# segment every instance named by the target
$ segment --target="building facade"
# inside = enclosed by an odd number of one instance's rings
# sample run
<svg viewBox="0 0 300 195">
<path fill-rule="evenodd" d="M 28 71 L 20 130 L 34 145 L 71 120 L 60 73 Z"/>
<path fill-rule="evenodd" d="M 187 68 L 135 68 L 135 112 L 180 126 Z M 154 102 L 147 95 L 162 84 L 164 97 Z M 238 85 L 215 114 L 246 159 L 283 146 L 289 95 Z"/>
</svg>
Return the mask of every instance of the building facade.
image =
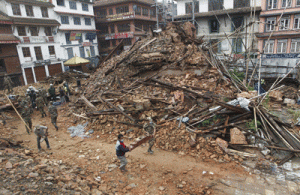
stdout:
<svg viewBox="0 0 300 195">
<path fill-rule="evenodd" d="M 155 29 L 156 21 L 156 8 L 152 6 L 155 5 L 155 1 L 151 0 L 127 0 L 129 1 L 121 0 L 102 0 L 94 2 L 94 9 L 96 16 L 96 25 L 98 32 L 97 32 L 99 43 L 99 50 L 101 54 L 106 54 L 110 51 L 123 40 L 124 48 L 125 50 L 131 47 L 139 38 L 147 35 L 151 28 Z"/>
<path fill-rule="evenodd" d="M 257 36 L 259 40 L 259 50 L 262 54 L 262 66 L 273 70 L 269 72 L 267 68 L 265 68 L 262 73 L 273 72 L 274 77 L 275 76 L 274 72 L 284 74 L 288 72 L 299 60 L 300 56 L 300 11 L 300 1 L 296 0 L 262 0 L 262 11 L 260 16 L 260 20 L 259 33 Z"/>
<path fill-rule="evenodd" d="M 12 20 L 5 14 L 1 12 L 0 13 L 0 90 L 4 88 L 3 81 L 4 75 L 6 74 L 10 77 L 13 82 L 15 87 L 16 86 L 21 85 L 23 82 L 22 72 L 20 64 L 17 50 L 16 45 L 21 42 L 20 41 L 17 37 L 13 35 L 12 30 Z"/>
<path fill-rule="evenodd" d="M 92 0 L 52 0 L 53 5 L 55 6 L 54 10 L 56 14 L 56 18 L 60 24 L 55 39 L 61 44 L 63 59 L 67 60 L 75 56 L 75 55 L 80 57 L 87 58 L 91 60 L 95 59 L 98 54 L 99 56 L 96 31 L 95 20 Z"/>
<path fill-rule="evenodd" d="M 258 26 L 259 15 L 261 8 L 261 4 L 260 0 L 255 1 L 245 0 L 194 0 L 195 25 L 197 30 L 197 36 L 199 37 L 204 36 L 204 39 L 214 45 L 214 52 L 230 55 L 236 55 L 238 56 L 246 51 L 257 52 L 257 41 L 255 35 L 258 31 L 259 25 Z M 177 0 L 177 15 L 174 20 L 181 21 L 191 21 L 193 11 L 192 0 Z M 253 25 L 248 25 L 253 21 Z M 233 33 L 237 31 L 240 33 Z"/>
<path fill-rule="evenodd" d="M 12 30 L 14 35 L 18 37 L 21 42 L 17 45 L 17 49 L 25 85 L 43 80 L 45 77 L 54 75 L 63 71 L 64 70 L 62 58 L 63 56 L 60 51 L 60 43 L 54 40 L 54 35 L 60 23 L 55 18 L 55 14 L 53 10 L 53 6 L 50 2 L 33 0 L 7 0 L 3 1 L 0 1 L 0 10 L 9 16 L 13 20 Z"/>
</svg>

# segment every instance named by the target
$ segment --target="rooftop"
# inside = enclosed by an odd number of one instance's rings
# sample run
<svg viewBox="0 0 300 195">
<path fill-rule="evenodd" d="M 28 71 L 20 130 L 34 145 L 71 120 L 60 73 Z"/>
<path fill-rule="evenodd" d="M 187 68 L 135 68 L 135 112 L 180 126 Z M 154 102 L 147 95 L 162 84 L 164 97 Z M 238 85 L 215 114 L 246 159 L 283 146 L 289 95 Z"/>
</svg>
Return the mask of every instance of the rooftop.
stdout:
<svg viewBox="0 0 300 195">
<path fill-rule="evenodd" d="M 12 34 L 0 34 L 0 43 L 20 43 L 20 40 Z"/>
<path fill-rule="evenodd" d="M 49 19 L 45 19 L 29 18 L 12 17 L 11 18 L 14 24 L 19 25 L 17 24 L 27 25 L 31 25 L 48 26 L 60 26 L 60 24 L 57 20 Z"/>
<path fill-rule="evenodd" d="M 151 5 L 155 3 L 155 1 L 153 0 L 99 0 L 94 2 L 94 7 L 99 6 L 104 6 L 117 4 L 124 3 L 128 3 L 132 2 L 137 3 L 141 3 Z"/>
</svg>

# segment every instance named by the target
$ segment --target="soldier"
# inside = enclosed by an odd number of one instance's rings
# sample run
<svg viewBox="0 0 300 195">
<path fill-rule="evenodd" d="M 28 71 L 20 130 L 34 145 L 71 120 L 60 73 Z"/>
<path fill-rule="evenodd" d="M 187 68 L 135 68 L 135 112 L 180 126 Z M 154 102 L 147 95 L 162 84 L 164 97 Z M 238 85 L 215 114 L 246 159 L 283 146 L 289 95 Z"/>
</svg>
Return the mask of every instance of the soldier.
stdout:
<svg viewBox="0 0 300 195">
<path fill-rule="evenodd" d="M 47 147 L 49 150 L 51 149 L 49 143 L 47 136 L 48 136 L 48 128 L 47 126 L 43 126 L 39 125 L 35 127 L 34 132 L 36 134 L 37 138 L 37 144 L 39 152 L 41 151 L 41 145 L 40 145 L 42 137 L 45 140 Z"/>
<path fill-rule="evenodd" d="M 55 126 L 56 130 L 58 130 L 57 123 L 56 125 L 57 121 L 58 114 L 57 112 L 57 108 L 54 106 L 52 101 L 50 101 L 50 105 L 48 109 L 48 110 L 50 114 L 51 119 L 51 123 Z"/>
<path fill-rule="evenodd" d="M 147 142 L 149 143 L 149 147 L 147 152 L 151 154 L 153 154 L 152 148 L 155 142 L 155 137 L 154 137 L 156 129 L 155 125 L 152 120 L 150 116 L 148 119 L 149 119 L 149 123 L 145 123 L 143 127 L 144 131 L 146 132 L 147 136 L 154 136 Z"/>
<path fill-rule="evenodd" d="M 47 115 L 46 114 L 44 110 L 45 103 L 41 95 L 39 93 L 38 96 L 36 100 L 37 108 L 42 115 L 42 119 L 43 118 Z"/>
<path fill-rule="evenodd" d="M 5 73 L 4 79 L 4 83 L 3 81 L 4 87 L 4 92 L 7 88 L 8 89 L 8 93 L 10 93 L 14 90 L 12 90 L 13 86 L 12 88 L 13 83 L 10 77 L 6 74 Z"/>
<path fill-rule="evenodd" d="M 33 110 L 28 106 L 24 106 L 22 110 L 21 115 L 23 119 L 26 124 L 26 127 L 25 125 L 28 134 L 30 134 L 30 131 L 32 131 L 32 124 L 31 115 L 33 112 Z"/>
<path fill-rule="evenodd" d="M 50 89 L 49 87 L 48 91 L 50 95 L 51 101 L 56 101 L 56 96 L 55 89 L 53 85 L 54 84 L 50 84 Z"/>
<path fill-rule="evenodd" d="M 47 93 L 46 90 L 43 86 L 40 91 L 40 95 L 41 95 L 44 101 L 45 105 L 49 104 L 48 103 L 47 97 Z"/>
</svg>

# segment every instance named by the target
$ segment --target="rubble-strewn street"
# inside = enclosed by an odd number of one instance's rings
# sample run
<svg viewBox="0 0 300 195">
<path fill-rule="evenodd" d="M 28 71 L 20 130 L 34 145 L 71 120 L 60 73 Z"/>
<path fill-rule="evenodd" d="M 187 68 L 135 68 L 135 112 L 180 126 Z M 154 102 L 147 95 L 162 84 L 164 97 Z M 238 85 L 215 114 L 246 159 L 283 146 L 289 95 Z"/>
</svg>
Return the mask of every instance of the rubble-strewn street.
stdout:
<svg viewBox="0 0 300 195">
<path fill-rule="evenodd" d="M 227 69 L 226 64 L 216 58 L 203 40 L 195 38 L 195 27 L 188 22 L 183 24 L 171 23 L 161 33 L 157 33 L 137 42 L 131 49 L 109 59 L 102 64 L 96 72 L 88 74 L 66 72 L 34 85 L 39 96 L 42 87 L 48 90 L 50 83 L 56 88 L 68 85 L 71 93 L 70 102 L 65 103 L 57 96 L 53 105 L 58 108 L 58 120 L 56 124 L 51 116 L 42 118 L 40 112 L 35 109 L 31 117 L 33 126 L 42 125 L 48 127 L 51 150 L 46 149 L 46 140 L 41 142 L 43 150 L 38 152 L 37 137 L 33 132 L 27 135 L 24 123 L 17 113 L 23 109 L 24 97 L 28 86 L 14 88 L 14 95 L 7 96 L 1 91 L 0 166 L 1 172 L 0 193 L 5 194 L 162 194 L 262 194 L 270 195 L 299 194 L 298 184 L 300 180 L 300 165 L 298 159 L 300 149 L 299 120 L 298 90 L 288 86 L 280 86 L 280 81 L 270 87 L 268 92 L 260 95 L 242 82 L 232 71 Z M 134 146 L 126 155 L 129 162 L 127 166 L 128 172 L 121 172 L 115 146 L 119 134 L 124 135 L 126 145 Z M 145 140 L 154 140 L 153 155 Z M 153 134 L 145 131 L 148 126 L 153 128 Z M 73 77 L 80 77 L 81 86 L 77 86 L 78 79 Z M 36 93 L 32 86 L 31 92 Z"/>
</svg>

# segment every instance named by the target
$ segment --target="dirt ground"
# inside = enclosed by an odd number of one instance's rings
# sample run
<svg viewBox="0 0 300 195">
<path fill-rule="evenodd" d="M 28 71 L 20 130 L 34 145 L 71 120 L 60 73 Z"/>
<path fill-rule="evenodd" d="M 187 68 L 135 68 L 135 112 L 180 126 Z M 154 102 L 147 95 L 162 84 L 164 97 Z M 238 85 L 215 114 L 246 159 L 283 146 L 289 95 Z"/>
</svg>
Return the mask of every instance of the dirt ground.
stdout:
<svg viewBox="0 0 300 195">
<path fill-rule="evenodd" d="M 131 152 L 127 153 L 128 164 L 127 166 L 128 172 L 122 174 L 116 166 L 120 166 L 115 154 L 115 140 L 108 139 L 106 135 L 102 135 L 101 131 L 96 129 L 91 138 L 82 139 L 78 137 L 72 138 L 67 130 L 68 127 L 76 125 L 64 115 L 66 106 L 60 106 L 59 111 L 58 123 L 59 129 L 57 132 L 50 121 L 50 117 L 42 118 L 37 110 L 34 111 L 33 118 L 33 125 L 44 124 L 49 127 L 49 139 L 51 150 L 46 150 L 45 141 L 41 145 L 45 150 L 39 153 L 37 149 L 36 137 L 32 132 L 29 136 L 26 132 L 24 124 L 18 119 L 16 114 L 11 111 L 13 117 L 7 121 L 7 124 L 0 129 L 1 137 L 23 141 L 22 146 L 32 151 L 34 155 L 40 158 L 50 159 L 54 159 L 72 166 L 80 166 L 87 170 L 86 174 L 90 177 L 94 178 L 101 177 L 101 181 L 98 188 L 104 194 L 222 194 L 213 190 L 212 186 L 221 185 L 219 181 L 229 175 L 238 177 L 250 174 L 235 162 L 225 163 L 216 163 L 215 161 L 209 160 L 198 162 L 193 158 L 189 156 L 183 156 L 176 153 L 161 150 L 154 148 L 154 155 L 147 154 L 147 144 L 139 147 Z M 133 141 L 125 139 L 125 145 Z"/>
</svg>

